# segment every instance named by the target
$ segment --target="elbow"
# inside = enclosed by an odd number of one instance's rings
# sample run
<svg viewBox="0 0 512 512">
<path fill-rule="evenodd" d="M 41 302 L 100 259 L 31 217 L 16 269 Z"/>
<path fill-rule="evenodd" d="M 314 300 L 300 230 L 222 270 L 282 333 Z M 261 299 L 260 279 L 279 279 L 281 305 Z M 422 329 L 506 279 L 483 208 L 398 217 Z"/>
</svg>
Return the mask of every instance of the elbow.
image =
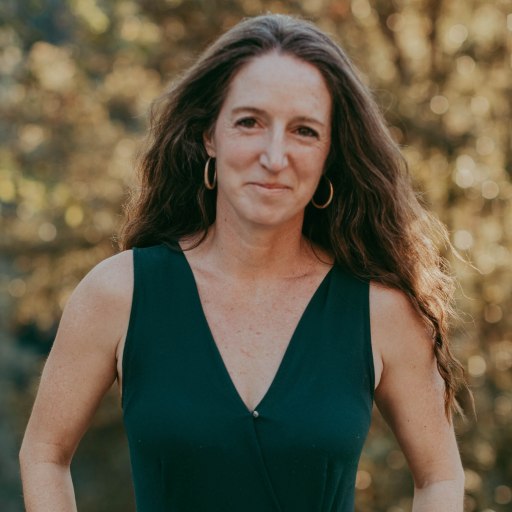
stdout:
<svg viewBox="0 0 512 512">
<path fill-rule="evenodd" d="M 29 474 L 34 467 L 35 461 L 33 452 L 27 442 L 24 440 L 19 451 L 18 455 L 20 475 L 24 483 L 26 478 Z"/>
<path fill-rule="evenodd" d="M 432 486 L 441 484 L 448 485 L 454 489 L 456 489 L 463 493 L 465 486 L 465 474 L 462 465 L 460 465 L 448 474 L 434 474 L 417 481 L 415 479 L 415 487 L 417 490 L 421 490 L 432 487 Z"/>
<path fill-rule="evenodd" d="M 27 441 L 26 438 L 24 438 L 18 453 L 18 458 L 21 469 L 22 468 L 28 464 L 30 460 L 30 457 L 31 451 Z"/>
<path fill-rule="evenodd" d="M 463 469 L 461 465 L 460 469 L 459 467 L 451 479 L 449 479 L 453 484 L 453 485 L 459 492 L 464 493 L 465 485 L 465 474 Z"/>
<path fill-rule="evenodd" d="M 24 439 L 18 453 L 19 466 L 22 478 L 30 472 L 36 462 L 35 454 L 35 450 L 33 450 L 28 442 Z"/>
<path fill-rule="evenodd" d="M 461 465 L 457 473 L 456 480 L 463 493 L 464 492 L 465 486 L 465 474 L 462 465 Z"/>
<path fill-rule="evenodd" d="M 421 489 L 443 482 L 449 483 L 453 486 L 463 490 L 465 483 L 465 473 L 459 456 L 449 461 L 445 461 L 441 464 L 438 464 L 428 470 L 426 468 L 419 474 L 414 475 L 414 484 L 417 489 Z"/>
<path fill-rule="evenodd" d="M 72 455 L 62 448 L 61 446 L 49 443 L 36 442 L 32 442 L 25 436 L 18 453 L 18 457 L 21 471 L 29 469 L 39 464 L 50 464 L 62 467 L 69 467 L 71 463 Z"/>
</svg>

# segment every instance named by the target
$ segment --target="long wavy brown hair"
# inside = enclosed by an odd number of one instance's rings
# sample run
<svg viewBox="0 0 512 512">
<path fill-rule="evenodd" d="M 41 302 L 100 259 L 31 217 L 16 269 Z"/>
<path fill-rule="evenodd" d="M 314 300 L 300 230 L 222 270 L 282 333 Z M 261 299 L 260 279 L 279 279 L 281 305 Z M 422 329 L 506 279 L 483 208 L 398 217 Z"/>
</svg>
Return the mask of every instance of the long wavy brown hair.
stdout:
<svg viewBox="0 0 512 512">
<path fill-rule="evenodd" d="M 338 263 L 360 278 L 376 281 L 403 291 L 424 320 L 432 336 L 437 366 L 445 384 L 445 411 L 450 420 L 452 410 L 461 412 L 455 396 L 458 389 L 466 387 L 463 368 L 453 355 L 448 342 L 449 321 L 454 314 L 453 301 L 454 281 L 448 271 L 447 261 L 438 250 L 440 244 L 452 249 L 445 227 L 420 204 L 412 187 L 407 166 L 398 146 L 391 137 L 378 107 L 343 50 L 329 37 L 308 21 L 284 15 L 263 15 L 242 21 L 219 38 L 199 58 L 152 106 L 148 146 L 140 161 L 141 186 L 126 206 L 126 219 L 119 238 L 121 249 L 166 243 L 175 244 L 177 240 L 205 233 L 215 220 L 216 192 L 205 189 L 203 171 L 207 156 L 202 136 L 212 130 L 233 77 L 242 66 L 256 57 L 274 51 L 296 57 L 315 66 L 324 77 L 333 99 L 332 146 L 326 162 L 325 173 L 334 186 L 334 199 L 328 208 L 320 210 L 308 205 L 305 211 L 303 234 L 310 240 L 331 252 Z"/>
</svg>

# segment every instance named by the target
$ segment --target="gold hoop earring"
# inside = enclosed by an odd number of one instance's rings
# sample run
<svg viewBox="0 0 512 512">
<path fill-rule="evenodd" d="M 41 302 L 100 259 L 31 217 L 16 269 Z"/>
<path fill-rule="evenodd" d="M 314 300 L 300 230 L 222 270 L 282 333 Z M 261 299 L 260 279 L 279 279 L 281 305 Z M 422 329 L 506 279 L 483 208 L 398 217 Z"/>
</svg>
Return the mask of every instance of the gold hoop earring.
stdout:
<svg viewBox="0 0 512 512">
<path fill-rule="evenodd" d="M 318 209 L 324 209 L 328 207 L 331 203 L 333 199 L 334 191 L 333 185 L 332 184 L 330 180 L 325 175 L 321 175 L 327 180 L 327 182 L 329 186 L 329 196 L 327 200 L 324 204 L 319 204 L 315 202 L 314 197 L 311 200 L 311 204 Z"/>
<path fill-rule="evenodd" d="M 214 173 L 213 180 L 211 183 L 209 180 L 209 166 L 211 159 L 211 157 L 209 157 L 206 162 L 204 170 L 204 182 L 205 186 L 208 190 L 212 190 L 216 187 L 217 177 L 216 169 L 215 167 Z"/>
</svg>

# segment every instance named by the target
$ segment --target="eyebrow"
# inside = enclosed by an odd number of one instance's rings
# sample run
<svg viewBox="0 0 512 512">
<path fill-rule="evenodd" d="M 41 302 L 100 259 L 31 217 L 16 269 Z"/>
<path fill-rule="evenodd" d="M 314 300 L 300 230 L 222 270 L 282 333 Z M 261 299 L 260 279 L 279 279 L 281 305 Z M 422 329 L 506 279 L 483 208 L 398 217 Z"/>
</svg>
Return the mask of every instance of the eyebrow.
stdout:
<svg viewBox="0 0 512 512">
<path fill-rule="evenodd" d="M 261 115 L 265 115 L 267 113 L 263 110 L 255 107 L 247 106 L 240 106 L 232 109 L 231 113 L 236 114 L 242 112 L 250 112 Z M 325 124 L 318 119 L 306 116 L 297 116 L 293 120 L 304 122 L 306 122 L 318 125 L 325 128 Z"/>
</svg>

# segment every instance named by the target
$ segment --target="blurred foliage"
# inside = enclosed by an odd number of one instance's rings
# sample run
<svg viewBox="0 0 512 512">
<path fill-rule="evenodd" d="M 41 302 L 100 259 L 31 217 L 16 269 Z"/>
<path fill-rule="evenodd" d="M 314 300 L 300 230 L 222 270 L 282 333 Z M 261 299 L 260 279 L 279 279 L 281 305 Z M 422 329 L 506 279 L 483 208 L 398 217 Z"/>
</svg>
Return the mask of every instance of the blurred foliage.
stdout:
<svg viewBox="0 0 512 512">
<path fill-rule="evenodd" d="M 0 421 L 0 504 L 4 512 L 22 511 L 16 456 L 21 436 L 29 414 L 43 360 L 50 347 L 66 298 L 93 264 L 115 252 L 114 236 L 122 215 L 121 206 L 134 179 L 134 160 L 144 131 L 148 106 L 168 81 L 185 68 L 211 40 L 245 16 L 271 11 L 307 16 L 339 40 L 360 69 L 386 115 L 393 136 L 401 144 L 424 202 L 447 224 L 454 244 L 474 265 L 453 259 L 453 270 L 461 282 L 457 300 L 464 317 L 453 333 L 454 349 L 465 364 L 477 404 L 478 420 L 458 421 L 458 436 L 466 473 L 466 511 L 502 512 L 512 509 L 512 324 L 510 315 L 512 291 L 512 146 L 510 126 L 512 98 L 512 0 L 329 0 L 138 0 L 2 0 L 0 7 Z M 79 506 L 81 511 L 133 511 L 128 458 L 117 394 L 109 393 L 76 455 L 73 470 Z M 403 456 L 382 419 L 376 414 L 356 480 L 358 511 L 404 512 L 411 509 L 412 482 Z"/>
</svg>

